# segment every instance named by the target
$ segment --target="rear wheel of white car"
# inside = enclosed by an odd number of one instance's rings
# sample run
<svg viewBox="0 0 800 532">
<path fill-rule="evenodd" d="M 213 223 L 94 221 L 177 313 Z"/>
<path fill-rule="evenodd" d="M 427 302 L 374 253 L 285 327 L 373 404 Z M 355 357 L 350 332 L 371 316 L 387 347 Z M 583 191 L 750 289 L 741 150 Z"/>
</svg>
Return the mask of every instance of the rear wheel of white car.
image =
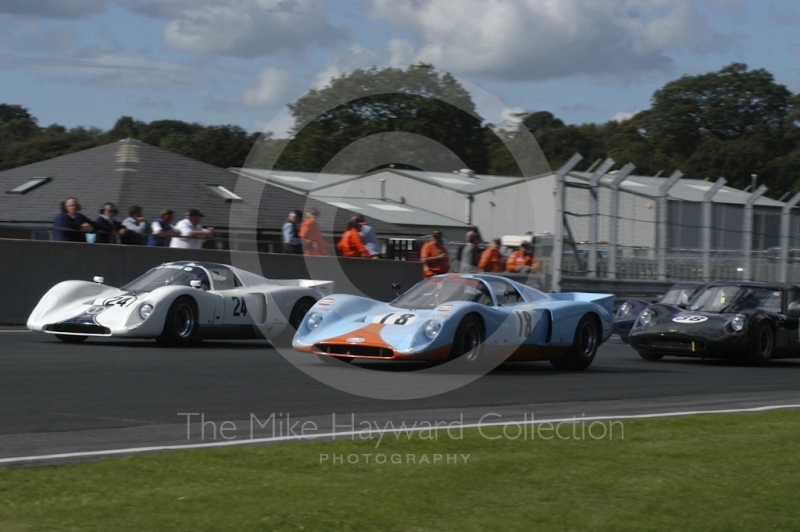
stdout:
<svg viewBox="0 0 800 532">
<path fill-rule="evenodd" d="M 84 342 L 88 337 L 86 336 L 75 335 L 71 335 L 55 334 L 56 338 L 63 342 L 72 344 L 76 344 Z"/>
<path fill-rule="evenodd" d="M 479 360 L 483 349 L 484 335 L 483 325 L 480 319 L 474 315 L 468 315 L 460 323 L 456 331 L 451 352 L 451 359 L 462 357 L 469 362 L 475 362 Z"/>
<path fill-rule="evenodd" d="M 587 368 L 592 362 L 596 354 L 599 343 L 599 327 L 596 319 L 591 315 L 587 314 L 582 317 L 576 329 L 574 340 L 572 345 L 567 353 L 550 361 L 553 366 L 560 370 L 579 371 Z"/>
<path fill-rule="evenodd" d="M 314 299 L 309 297 L 304 297 L 297 301 L 292 310 L 289 319 L 289 324 L 294 330 L 292 331 L 293 335 L 299 327 L 304 317 L 315 303 Z"/>
<path fill-rule="evenodd" d="M 155 339 L 161 344 L 169 346 L 185 346 L 197 343 L 200 339 L 199 334 L 198 312 L 197 305 L 193 298 L 186 296 L 181 296 L 174 301 L 168 310 L 163 330 L 160 336 Z"/>
</svg>

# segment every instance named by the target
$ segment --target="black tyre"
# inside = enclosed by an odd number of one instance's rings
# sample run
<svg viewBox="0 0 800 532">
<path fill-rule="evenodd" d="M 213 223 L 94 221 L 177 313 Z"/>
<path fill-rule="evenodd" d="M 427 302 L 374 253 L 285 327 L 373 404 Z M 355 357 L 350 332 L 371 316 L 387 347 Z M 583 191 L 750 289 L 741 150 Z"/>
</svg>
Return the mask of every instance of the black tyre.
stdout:
<svg viewBox="0 0 800 532">
<path fill-rule="evenodd" d="M 775 343 L 775 333 L 773 327 L 768 321 L 764 320 L 755 325 L 749 345 L 746 357 L 746 361 L 757 366 L 762 366 L 768 364 L 773 354 Z"/>
<path fill-rule="evenodd" d="M 88 338 L 87 336 L 71 335 L 55 334 L 56 338 L 63 342 L 71 344 L 78 344 L 84 342 Z"/>
<path fill-rule="evenodd" d="M 293 328 L 292 335 L 299 328 L 304 317 L 315 303 L 314 299 L 309 297 L 304 297 L 297 301 L 290 314 L 289 321 L 289 325 Z"/>
<path fill-rule="evenodd" d="M 451 359 L 462 357 L 469 362 L 475 362 L 479 360 L 483 349 L 484 335 L 483 325 L 480 319 L 474 315 L 468 315 L 460 323 L 456 331 L 451 352 Z"/>
<path fill-rule="evenodd" d="M 163 330 L 160 336 L 156 338 L 157 342 L 162 345 L 171 346 L 186 346 L 198 343 L 200 340 L 198 319 L 199 315 L 196 303 L 194 299 L 188 296 L 181 296 L 174 301 L 168 310 Z"/>
<path fill-rule="evenodd" d="M 642 358 L 649 361 L 657 361 L 661 360 L 664 356 L 663 354 L 657 353 L 641 353 L 640 351 L 639 356 Z"/>
<path fill-rule="evenodd" d="M 629 344 L 629 338 L 626 334 L 625 336 L 621 335 L 620 334 L 620 338 L 623 343 L 628 344 Z"/>
<path fill-rule="evenodd" d="M 592 316 L 588 314 L 582 317 L 577 326 L 573 343 L 568 352 L 561 356 L 550 360 L 550 363 L 556 368 L 560 370 L 578 371 L 586 369 L 592 362 L 595 356 L 600 342 L 599 333 L 599 328 L 596 319 Z"/>
</svg>

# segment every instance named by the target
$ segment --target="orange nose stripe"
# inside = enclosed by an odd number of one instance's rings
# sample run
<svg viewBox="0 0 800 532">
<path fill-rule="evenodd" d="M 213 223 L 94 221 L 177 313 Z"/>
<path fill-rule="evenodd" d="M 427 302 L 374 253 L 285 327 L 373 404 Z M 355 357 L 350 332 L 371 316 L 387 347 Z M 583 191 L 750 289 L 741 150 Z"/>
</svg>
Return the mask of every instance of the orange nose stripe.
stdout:
<svg viewBox="0 0 800 532">
<path fill-rule="evenodd" d="M 383 324 L 378 324 L 372 323 L 361 329 L 339 336 L 317 342 L 319 344 L 348 345 L 364 345 L 392 349 L 380 336 L 380 331 L 386 326 Z"/>
</svg>

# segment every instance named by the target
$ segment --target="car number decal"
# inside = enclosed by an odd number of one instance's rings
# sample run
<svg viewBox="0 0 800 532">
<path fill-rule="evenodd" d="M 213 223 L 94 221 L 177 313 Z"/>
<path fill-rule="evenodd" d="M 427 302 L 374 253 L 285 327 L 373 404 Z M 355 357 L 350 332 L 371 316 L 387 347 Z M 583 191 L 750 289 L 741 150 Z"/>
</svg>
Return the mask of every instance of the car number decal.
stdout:
<svg viewBox="0 0 800 532">
<path fill-rule="evenodd" d="M 532 333 L 533 327 L 533 319 L 531 314 L 527 312 L 519 310 L 515 310 L 513 313 L 517 320 L 518 325 L 517 328 L 517 334 L 519 338 L 527 338 Z"/>
<path fill-rule="evenodd" d="M 383 314 L 373 317 L 372 323 L 392 325 L 407 325 L 415 321 L 418 317 L 418 314 L 410 313 L 392 312 L 394 313 Z"/>
<path fill-rule="evenodd" d="M 107 299 L 103 301 L 103 306 L 107 307 L 116 306 L 124 307 L 130 305 L 137 300 L 135 296 L 116 296 Z"/>
<path fill-rule="evenodd" d="M 678 323 L 684 323 L 688 324 L 701 323 L 706 321 L 709 319 L 705 316 L 695 315 L 682 315 L 674 317 L 672 321 Z"/>
</svg>

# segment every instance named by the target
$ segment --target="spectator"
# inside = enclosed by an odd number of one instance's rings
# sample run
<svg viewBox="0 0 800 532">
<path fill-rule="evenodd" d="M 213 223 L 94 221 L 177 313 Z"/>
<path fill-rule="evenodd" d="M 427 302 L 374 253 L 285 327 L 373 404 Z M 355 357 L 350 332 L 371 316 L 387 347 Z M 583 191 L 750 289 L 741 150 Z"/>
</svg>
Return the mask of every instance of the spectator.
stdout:
<svg viewBox="0 0 800 532">
<path fill-rule="evenodd" d="M 145 245 L 148 236 L 151 232 L 151 227 L 146 221 L 143 215 L 143 211 L 142 206 L 134 205 L 129 208 L 129 217 L 123 220 L 122 223 L 126 230 L 125 234 L 122 238 L 120 243 L 131 245 Z"/>
<path fill-rule="evenodd" d="M 458 261 L 458 272 L 463 273 L 477 272 L 481 253 L 479 247 L 480 240 L 476 231 L 467 231 L 465 238 L 465 244 L 461 245 L 458 249 L 456 257 Z"/>
<path fill-rule="evenodd" d="M 363 216 L 357 218 L 359 226 L 359 233 L 364 245 L 364 246 L 373 258 L 379 258 L 381 253 L 381 247 L 376 233 L 372 227 L 367 224 Z"/>
<path fill-rule="evenodd" d="M 100 215 L 95 221 L 96 236 L 95 243 L 117 243 L 117 236 L 122 237 L 126 234 L 127 230 L 116 218 L 118 211 L 113 203 L 107 201 L 100 210 Z"/>
<path fill-rule="evenodd" d="M 342 256 L 354 258 L 362 257 L 366 258 L 378 258 L 377 256 L 373 257 L 364 246 L 359 231 L 359 223 L 356 218 L 349 223 L 348 228 L 343 234 L 336 248 L 342 251 Z"/>
<path fill-rule="evenodd" d="M 175 224 L 174 229 L 180 233 L 180 237 L 172 237 L 170 244 L 170 248 L 180 248 L 201 249 L 203 246 L 203 239 L 209 239 L 215 236 L 214 229 L 211 227 L 205 228 L 200 225 L 201 219 L 204 215 L 197 209 L 190 209 L 185 215 L 184 219 Z"/>
<path fill-rule="evenodd" d="M 149 235 L 147 245 L 152 246 L 164 247 L 169 246 L 169 237 L 181 236 L 171 223 L 174 215 L 173 211 L 169 209 L 163 209 L 160 214 L 160 218 L 153 222 L 151 228 L 151 234 Z"/>
<path fill-rule="evenodd" d="M 518 250 L 511 253 L 506 264 L 506 268 L 508 272 L 525 273 L 539 273 L 539 264 L 532 252 L 531 246 L 529 242 L 523 241 Z"/>
<path fill-rule="evenodd" d="M 53 231 L 53 239 L 57 241 L 82 242 L 86 242 L 86 238 L 85 233 L 94 233 L 94 224 L 80 212 L 81 206 L 76 198 L 70 197 L 65 200 L 61 205 L 61 211 L 54 220 L 53 225 L 64 230 L 60 230 Z"/>
<path fill-rule="evenodd" d="M 298 235 L 302 240 L 305 255 L 322 256 L 328 256 L 327 248 L 323 238 L 322 233 L 316 220 L 319 216 L 319 211 L 315 208 L 311 208 L 308 212 L 298 233 Z"/>
<path fill-rule="evenodd" d="M 505 262 L 502 255 L 499 250 L 501 243 L 500 238 L 494 238 L 491 246 L 482 253 L 478 266 L 478 268 L 485 272 L 501 272 L 505 271 Z"/>
<path fill-rule="evenodd" d="M 423 273 L 425 278 L 448 272 L 450 267 L 448 251 L 444 245 L 441 232 L 437 230 L 432 231 L 430 241 L 423 245 L 420 252 L 420 259 L 423 265 Z"/>
<path fill-rule="evenodd" d="M 289 213 L 287 219 L 282 226 L 283 240 L 283 249 L 284 253 L 295 254 L 303 254 L 302 240 L 299 236 L 298 224 L 301 222 L 302 212 L 298 210 L 294 210 Z"/>
</svg>

